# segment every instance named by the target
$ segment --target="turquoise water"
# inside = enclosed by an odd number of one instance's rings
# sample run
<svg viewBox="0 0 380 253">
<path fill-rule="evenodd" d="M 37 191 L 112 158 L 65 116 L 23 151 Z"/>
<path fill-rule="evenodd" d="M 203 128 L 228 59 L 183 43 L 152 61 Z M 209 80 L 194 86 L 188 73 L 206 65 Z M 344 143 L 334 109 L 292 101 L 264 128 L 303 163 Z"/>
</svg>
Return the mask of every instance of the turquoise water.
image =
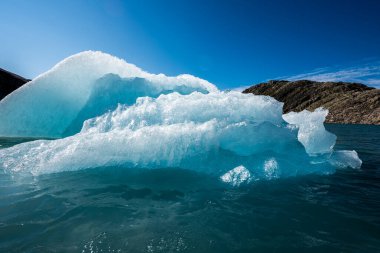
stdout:
<svg viewBox="0 0 380 253">
<path fill-rule="evenodd" d="M 327 125 L 328 130 L 338 135 L 336 149 L 356 150 L 363 161 L 361 170 L 345 169 L 330 175 L 311 175 L 267 181 L 259 181 L 249 185 L 237 188 L 230 187 L 214 177 L 193 171 L 178 169 L 135 170 L 116 168 L 101 168 L 59 173 L 30 177 L 7 174 L 0 170 L 0 252 L 306 252 L 380 252 L 380 127 L 357 125 Z M 1 149 L 30 139 L 4 139 L 0 140 Z"/>
</svg>

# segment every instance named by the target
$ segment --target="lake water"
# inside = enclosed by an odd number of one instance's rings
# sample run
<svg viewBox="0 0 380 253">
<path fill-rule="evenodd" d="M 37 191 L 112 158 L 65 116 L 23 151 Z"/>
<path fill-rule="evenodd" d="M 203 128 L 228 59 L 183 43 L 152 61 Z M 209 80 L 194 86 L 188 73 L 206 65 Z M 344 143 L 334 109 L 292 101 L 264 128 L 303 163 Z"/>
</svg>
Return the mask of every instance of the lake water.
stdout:
<svg viewBox="0 0 380 253">
<path fill-rule="evenodd" d="M 323 252 L 380 252 L 380 127 L 359 125 L 327 125 L 328 130 L 338 135 L 336 149 L 356 150 L 363 161 L 361 170 L 345 169 L 330 175 L 312 175 L 258 182 L 236 188 L 226 185 L 216 178 L 205 174 L 179 169 L 134 170 L 115 168 L 102 168 L 43 175 L 36 177 L 21 177 L 0 171 L 0 252 Z M 9 139 L 1 138 L 1 149 L 29 139 Z"/>
</svg>

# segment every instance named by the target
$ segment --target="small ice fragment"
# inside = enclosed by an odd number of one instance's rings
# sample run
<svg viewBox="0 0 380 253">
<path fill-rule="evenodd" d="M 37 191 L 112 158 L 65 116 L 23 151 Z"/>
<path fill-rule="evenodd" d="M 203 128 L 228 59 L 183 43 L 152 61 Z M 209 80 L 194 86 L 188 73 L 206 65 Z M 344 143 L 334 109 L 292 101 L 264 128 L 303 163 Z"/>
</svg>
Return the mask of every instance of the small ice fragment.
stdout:
<svg viewBox="0 0 380 253">
<path fill-rule="evenodd" d="M 248 169 L 247 169 L 243 166 L 241 165 L 229 171 L 220 177 L 222 181 L 226 183 L 230 183 L 233 186 L 238 186 L 243 183 L 246 182 L 248 183 L 250 180 L 251 179 L 251 175 Z"/>
<path fill-rule="evenodd" d="M 327 115 L 328 115 L 328 110 L 322 108 L 318 108 L 313 112 L 306 110 L 299 112 L 290 112 L 282 116 L 285 121 L 290 124 L 294 125 L 299 129 L 297 137 L 300 143 L 304 146 L 307 153 L 311 155 L 320 154 L 331 153 L 335 144 L 336 140 L 336 136 L 327 131 L 326 130 L 323 124 Z"/>
</svg>

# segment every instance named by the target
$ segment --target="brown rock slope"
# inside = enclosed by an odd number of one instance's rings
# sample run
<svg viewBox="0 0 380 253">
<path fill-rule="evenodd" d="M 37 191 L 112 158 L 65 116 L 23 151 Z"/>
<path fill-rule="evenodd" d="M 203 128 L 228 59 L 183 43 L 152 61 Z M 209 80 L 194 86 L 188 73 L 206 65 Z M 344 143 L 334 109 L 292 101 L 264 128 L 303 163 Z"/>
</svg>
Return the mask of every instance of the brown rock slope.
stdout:
<svg viewBox="0 0 380 253">
<path fill-rule="evenodd" d="M 299 81 L 271 81 L 253 86 L 243 91 L 243 93 L 251 93 L 259 95 L 268 95 L 284 103 L 284 113 L 291 111 L 313 110 L 319 107 L 323 107 L 330 110 L 325 122 L 332 123 L 372 124 L 380 125 L 380 89 L 371 88 L 359 83 L 333 82 L 319 82 L 304 80 Z"/>
</svg>

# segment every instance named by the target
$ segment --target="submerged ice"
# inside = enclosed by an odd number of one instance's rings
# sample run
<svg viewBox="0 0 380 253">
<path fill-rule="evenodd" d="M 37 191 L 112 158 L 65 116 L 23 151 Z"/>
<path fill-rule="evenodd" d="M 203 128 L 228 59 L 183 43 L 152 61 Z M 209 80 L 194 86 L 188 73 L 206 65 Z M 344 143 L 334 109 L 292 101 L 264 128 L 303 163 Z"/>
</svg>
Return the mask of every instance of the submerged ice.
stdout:
<svg viewBox="0 0 380 253">
<path fill-rule="evenodd" d="M 231 184 L 233 186 L 239 186 L 243 183 L 249 183 L 249 182 L 251 179 L 251 175 L 249 170 L 248 170 L 243 166 L 239 166 L 229 171 L 220 177 L 220 178 L 223 182 Z"/>
<path fill-rule="evenodd" d="M 192 169 L 221 176 L 221 180 L 236 186 L 244 182 L 261 179 L 272 179 L 312 173 L 332 173 L 336 168 L 347 167 L 358 168 L 362 164 L 355 151 L 333 151 L 336 137 L 325 130 L 323 123 L 328 111 L 321 109 L 312 112 L 290 113 L 282 116 L 282 104 L 271 97 L 240 93 L 235 91 L 223 92 L 207 81 L 188 75 L 173 77 L 149 74 L 134 66 L 114 57 L 98 52 L 85 52 L 68 58 L 47 72 L 13 93 L 0 102 L 0 136 L 27 136 L 66 137 L 54 140 L 41 140 L 20 144 L 10 148 L 0 150 L 0 167 L 8 171 L 30 172 L 36 175 L 40 174 L 97 167 L 116 166 L 127 168 L 160 168 L 164 167 Z"/>
</svg>

